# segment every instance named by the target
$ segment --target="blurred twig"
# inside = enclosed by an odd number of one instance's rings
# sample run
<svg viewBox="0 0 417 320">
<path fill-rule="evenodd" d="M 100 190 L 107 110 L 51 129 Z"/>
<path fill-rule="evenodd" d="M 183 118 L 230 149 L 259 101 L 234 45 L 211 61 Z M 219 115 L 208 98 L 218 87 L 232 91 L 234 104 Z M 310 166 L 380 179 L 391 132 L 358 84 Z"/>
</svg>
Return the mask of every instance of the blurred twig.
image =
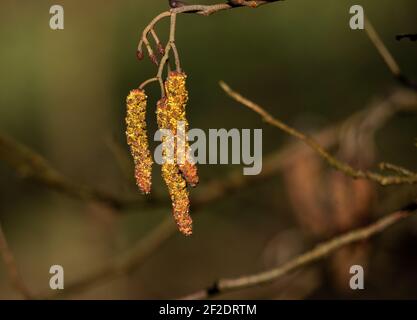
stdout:
<svg viewBox="0 0 417 320">
<path fill-rule="evenodd" d="M 124 275 L 128 274 L 132 271 L 152 254 L 158 250 L 160 246 L 166 242 L 174 233 L 175 235 L 176 228 L 171 219 L 167 218 L 150 232 L 149 234 L 139 241 L 136 245 L 123 255 L 116 259 L 105 265 L 96 272 L 72 283 L 65 285 L 65 289 L 56 293 L 47 293 L 40 296 L 44 299 L 49 299 L 58 298 L 72 294 L 84 292 L 90 288 L 94 287 L 107 282 Z"/>
<path fill-rule="evenodd" d="M 81 200 L 92 201 L 92 200 L 102 202 L 117 208 L 121 206 L 121 200 L 112 195 L 106 193 L 83 185 L 77 184 L 71 181 L 52 167 L 44 158 L 27 147 L 14 140 L 3 135 L 0 135 L 0 160 L 7 163 L 19 173 L 22 177 L 31 179 L 50 188 L 77 198 Z"/>
<path fill-rule="evenodd" d="M 287 167 L 288 163 L 303 156 L 303 154 L 313 152 L 299 141 L 295 141 L 264 158 L 262 171 L 259 175 L 251 176 L 243 176 L 240 169 L 232 172 L 224 178 L 216 179 L 201 186 L 199 192 L 192 199 L 193 210 L 194 214 L 198 214 L 199 210 L 210 204 L 238 191 L 268 179 Z M 78 293 L 121 276 L 123 276 L 136 269 L 161 246 L 175 234 L 176 229 L 170 216 L 161 222 L 142 239 L 127 253 L 121 257 L 107 263 L 103 267 L 84 278 L 67 285 L 64 292 L 60 292 L 60 296 Z M 372 119 L 372 128 L 381 126 L 396 112 L 400 110 L 411 110 L 411 97 L 401 90 L 396 90 L 388 97 L 387 101 L 383 100 L 361 112 L 356 113 L 340 123 L 329 126 L 313 136 L 315 140 L 324 147 L 329 148 L 337 143 L 340 130 L 352 119 L 360 115 L 367 118 L 366 112 Z M 45 295 L 54 299 L 55 296 Z"/>
<path fill-rule="evenodd" d="M 404 168 L 400 166 L 389 163 L 381 163 L 380 166 L 381 170 L 390 170 L 395 172 L 401 175 L 411 177 L 415 176 L 416 174 L 407 169 Z"/>
<path fill-rule="evenodd" d="M 74 182 L 58 171 L 45 159 L 40 155 L 26 146 L 4 135 L 0 134 L 0 160 L 6 163 L 16 171 L 21 177 L 30 179 L 53 190 L 72 197 L 79 200 L 86 201 L 96 201 L 110 206 L 115 209 L 121 209 L 128 207 L 135 206 L 139 204 L 144 205 L 164 204 L 166 202 L 155 197 L 149 198 L 142 202 L 140 198 L 127 198 L 121 197 L 81 184 Z M 120 210 L 116 210 L 116 212 L 123 212 Z"/>
<path fill-rule="evenodd" d="M 29 299 L 33 299 L 34 297 L 26 286 L 21 277 L 17 266 L 15 260 L 14 256 L 9 247 L 1 224 L 0 222 L 0 253 L 4 262 L 9 277 L 11 282 L 17 291 L 21 293 L 24 298 Z"/>
<path fill-rule="evenodd" d="M 213 297 L 221 293 L 247 288 L 271 282 L 276 280 L 283 276 L 319 260 L 347 245 L 357 242 L 363 241 L 383 231 L 387 228 L 410 216 L 412 212 L 408 210 L 393 213 L 364 228 L 354 230 L 332 239 L 319 245 L 315 248 L 297 257 L 278 267 L 261 273 L 232 279 L 223 279 L 218 281 L 210 287 L 192 294 L 183 299 L 205 299 Z"/>
<path fill-rule="evenodd" d="M 410 176 L 383 175 L 375 172 L 360 170 L 355 169 L 348 164 L 337 159 L 328 152 L 313 138 L 289 126 L 271 115 L 264 109 L 255 103 L 249 100 L 230 88 L 226 83 L 220 81 L 220 85 L 225 92 L 233 99 L 257 113 L 262 117 L 264 121 L 271 125 L 300 140 L 309 146 L 314 150 L 331 166 L 335 169 L 338 170 L 355 179 L 359 178 L 366 179 L 379 183 L 383 186 L 399 184 L 417 184 L 417 174 Z M 417 98 L 416 100 L 416 106 L 417 104 Z"/>
<path fill-rule="evenodd" d="M 398 81 L 405 86 L 414 90 L 417 90 L 417 83 L 407 77 L 401 70 L 399 65 L 382 40 L 377 32 L 368 18 L 366 18 L 365 25 L 365 30 L 369 38 L 383 59 L 385 63 L 391 72 Z"/>
<path fill-rule="evenodd" d="M 113 155 L 125 179 L 126 186 L 126 190 L 130 190 L 129 186 L 134 186 L 136 191 L 137 189 L 135 184 L 134 173 L 134 165 L 131 160 L 126 151 L 121 144 L 117 141 L 115 137 L 109 136 L 106 140 L 106 144 Z"/>
<path fill-rule="evenodd" d="M 78 293 L 116 278 L 127 274 L 136 269 L 160 247 L 169 239 L 176 234 L 176 228 L 170 217 L 163 220 L 132 248 L 129 252 L 118 258 L 106 264 L 101 268 L 87 277 L 66 285 L 65 290 L 55 295 L 46 294 L 44 297 L 49 298 L 55 298 Z M 254 176 L 242 176 L 240 169 L 232 172 L 224 178 L 214 180 L 202 186 L 197 196 L 193 197 L 192 201 L 194 214 L 198 213 L 198 209 L 202 208 L 209 204 L 221 199 L 242 189 L 263 181 L 272 176 L 285 167 L 288 162 L 295 157 L 299 157 L 301 153 L 307 152 L 305 146 L 298 143 L 292 143 L 265 158 L 261 174 Z M 329 147 L 337 142 L 337 134 L 342 125 L 333 125 L 323 130 L 314 137 L 323 144 Z"/>
<path fill-rule="evenodd" d="M 99 191 L 87 186 L 79 185 L 70 181 L 64 176 L 51 167 L 46 160 L 29 149 L 10 139 L 0 136 L 0 158 L 8 163 L 25 177 L 29 177 L 53 189 L 80 199 L 99 201 L 118 208 L 125 206 L 127 202 L 112 195 Z M 282 275 L 321 258 L 332 252 L 341 246 L 368 238 L 409 215 L 409 212 L 416 209 L 416 202 L 404 208 L 407 212 L 398 212 L 387 217 L 366 228 L 354 231 L 324 244 L 277 269 L 264 273 L 249 277 L 220 281 L 216 286 L 204 291 L 208 295 L 227 290 L 232 290 L 273 280 Z M 136 268 L 174 234 L 175 228 L 171 220 L 167 218 L 154 229 L 132 249 L 123 256 L 109 263 L 97 272 L 86 278 L 66 286 L 65 295 L 83 291 L 95 285 L 128 273 Z M 252 109 L 260 114 L 269 122 L 306 143 L 315 150 L 334 167 L 346 173 L 355 178 L 366 178 L 378 182 L 382 185 L 404 183 L 417 183 L 417 175 L 408 171 L 404 174 L 406 169 L 401 168 L 400 176 L 385 176 L 370 172 L 357 170 L 337 160 L 323 149 L 336 143 L 337 132 L 341 126 L 333 126 L 323 131 L 312 139 L 275 119 L 258 106 L 235 93 L 234 94 L 252 105 Z M 283 164 L 288 162 L 295 152 L 306 152 L 300 144 L 296 143 L 270 156 L 265 161 L 262 174 L 257 176 L 242 176 L 239 172 L 233 173 L 225 179 L 215 180 L 208 184 L 194 200 L 194 206 L 200 208 L 231 193 L 271 176 L 283 168 Z M 217 12 L 242 6 L 259 6 L 280 0 L 260 1 L 238 1 L 212 5 L 181 5 L 159 15 L 145 28 L 144 35 L 145 39 L 141 43 L 145 45 L 151 57 L 156 60 L 146 35 L 151 34 L 160 48 L 159 39 L 154 29 L 155 24 L 165 17 L 171 17 L 171 36 L 166 48 L 170 49 L 174 52 L 178 68 L 179 64 L 174 41 L 175 21 L 176 14 L 183 13 L 192 13 L 204 15 L 209 15 Z M 415 89 L 416 85 L 403 76 L 395 61 L 383 45 L 382 41 L 378 41 L 377 33 L 371 31 L 370 37 L 374 42 L 393 74 L 404 84 Z M 4 252 L 9 253 L 7 261 L 12 261 L 12 265 L 15 275 L 19 279 L 16 267 L 12 256 L 9 251 L 1 229 L 0 248 L 4 258 Z M 401 167 L 391 165 L 384 167 L 391 170 Z M 143 86 L 159 79 L 153 78 L 143 84 Z M 167 60 L 168 54 L 166 49 L 162 56 Z M 22 292 L 22 287 L 17 289 Z"/>
<path fill-rule="evenodd" d="M 193 212 L 197 211 L 209 204 L 237 191 L 263 181 L 274 175 L 294 159 L 301 157 L 305 152 L 311 152 L 299 141 L 287 146 L 264 158 L 262 171 L 260 175 L 254 176 L 242 176 L 241 170 L 234 171 L 224 178 L 214 180 L 205 184 L 197 195 L 193 197 Z M 170 218 L 166 218 L 146 236 L 142 239 L 128 252 L 121 257 L 110 262 L 89 276 L 71 284 L 67 284 L 63 294 L 71 294 L 83 291 L 102 283 L 126 274 L 140 266 L 155 250 L 174 235 L 176 229 Z M 29 167 L 30 177 L 54 190 L 68 194 L 68 188 L 62 188 L 60 184 L 50 183 L 49 176 L 51 172 L 66 184 L 67 179 L 50 167 L 47 161 L 33 151 L 12 140 L 0 136 L 0 159 L 6 161 L 19 172 L 26 172 Z M 378 127 L 385 123 L 392 114 L 401 110 L 411 110 L 414 95 L 410 95 L 403 91 L 394 91 L 388 98 L 359 113 L 355 114 L 339 124 L 328 126 L 313 137 L 323 147 L 329 148 L 338 142 L 338 134 L 345 124 L 360 115 L 367 117 L 364 113 L 368 113 L 372 120 L 368 127 Z M 74 195 L 81 200 L 92 200 L 78 191 L 74 193 L 70 191 L 69 195 Z M 70 183 L 70 190 L 78 189 L 74 183 Z M 157 199 L 158 204 L 164 203 Z M 122 208 L 127 204 L 122 202 Z"/>
</svg>

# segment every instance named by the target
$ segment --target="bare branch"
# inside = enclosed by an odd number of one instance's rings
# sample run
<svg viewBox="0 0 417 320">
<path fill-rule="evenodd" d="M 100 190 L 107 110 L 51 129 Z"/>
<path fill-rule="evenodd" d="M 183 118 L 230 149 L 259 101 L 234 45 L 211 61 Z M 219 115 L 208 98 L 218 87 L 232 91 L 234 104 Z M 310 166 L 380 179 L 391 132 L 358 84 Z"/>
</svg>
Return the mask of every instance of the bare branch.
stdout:
<svg viewBox="0 0 417 320">
<path fill-rule="evenodd" d="M 220 280 L 213 285 L 206 289 L 199 291 L 188 296 L 182 299 L 206 299 L 216 296 L 221 293 L 243 289 L 268 283 L 276 280 L 294 271 L 307 266 L 319 260 L 324 258 L 332 253 L 345 246 L 353 243 L 363 241 L 383 231 L 389 227 L 410 216 L 412 211 L 400 211 L 391 214 L 364 228 L 357 229 L 341 235 L 319 245 L 315 248 L 289 261 L 281 266 L 257 274 L 231 279 L 224 279 Z"/>
<path fill-rule="evenodd" d="M 150 29 L 152 30 L 150 32 L 157 46 L 157 47 L 159 54 L 163 56 L 165 52 L 164 53 L 164 49 L 156 32 L 154 29 Z"/>
<path fill-rule="evenodd" d="M 23 177 L 33 180 L 51 189 L 83 201 L 95 201 L 103 203 L 117 209 L 138 203 L 138 199 L 123 199 L 91 187 L 75 183 L 56 170 L 41 156 L 32 150 L 12 139 L 0 134 L 0 160 L 4 161 Z"/>
<path fill-rule="evenodd" d="M 159 65 L 158 72 L 156 77 L 158 80 L 160 84 L 161 92 L 161 97 L 165 97 L 165 88 L 163 82 L 162 75 L 165 66 L 168 61 L 171 49 L 173 49 L 177 71 L 181 71 L 180 63 L 179 58 L 178 51 L 175 45 L 176 18 L 176 13 L 172 13 L 171 15 L 170 28 L 170 33 L 168 42 L 164 50 L 164 54 Z"/>
<path fill-rule="evenodd" d="M 242 176 L 241 170 L 232 171 L 228 176 L 206 183 L 192 200 L 194 213 L 198 214 L 199 210 L 210 204 L 241 190 L 262 182 L 275 175 L 295 159 L 302 157 L 306 153 L 314 152 L 298 141 L 288 145 L 264 158 L 262 174 L 254 176 Z M 127 275 L 142 265 L 153 253 L 160 246 L 175 234 L 176 229 L 170 218 L 166 218 L 153 229 L 128 252 L 106 264 L 101 268 L 90 275 L 66 286 L 65 295 L 71 295 L 83 291 L 121 276 Z M 340 130 L 352 119 L 360 115 L 366 118 L 371 118 L 368 126 L 374 129 L 380 127 L 388 121 L 397 111 L 413 111 L 411 107 L 414 95 L 410 95 L 403 90 L 396 90 L 388 97 L 371 104 L 369 108 L 353 115 L 340 123 L 327 127 L 314 135 L 314 140 L 324 147 L 329 148 L 337 143 Z M 49 294 L 44 297 L 57 297 Z"/>
<path fill-rule="evenodd" d="M 240 190 L 261 182 L 285 168 L 289 162 L 301 157 L 305 152 L 311 152 L 299 141 L 291 144 L 264 158 L 263 169 L 260 175 L 254 176 L 242 176 L 241 170 L 234 171 L 224 178 L 208 182 L 192 200 L 193 206 L 193 211 L 197 211 L 201 208 L 211 203 L 221 199 Z M 176 229 L 170 218 L 167 218 L 151 231 L 145 238 L 140 240 L 137 245 L 122 257 L 108 263 L 104 267 L 85 278 L 66 286 L 65 294 L 71 294 L 85 290 L 99 284 L 126 274 L 140 266 L 153 252 L 146 249 L 157 248 L 175 234 Z M 71 186 L 70 190 L 81 188 L 72 183 L 66 183 L 67 179 L 50 167 L 47 161 L 33 151 L 10 139 L 6 139 L 0 135 L 0 159 L 8 163 L 19 172 L 31 171 L 30 175 L 25 176 L 29 178 L 34 178 L 38 183 L 43 184 L 56 191 L 66 194 L 73 195 L 80 200 L 91 200 L 90 196 L 86 198 L 83 192 L 68 192 L 68 188 L 61 188 L 62 183 L 50 183 L 49 172 L 52 172 L 67 184 Z M 389 96 L 374 103 L 367 109 L 353 115 L 346 120 L 338 124 L 332 125 L 324 129 L 314 136 L 314 140 L 324 147 L 329 148 L 337 143 L 340 130 L 349 122 L 360 115 L 368 119 L 367 127 L 375 130 L 387 122 L 396 112 L 405 111 L 412 111 L 416 94 L 403 90 L 396 90 Z M 151 200 L 148 204 L 165 204 L 161 199 Z M 123 207 L 133 203 L 121 202 Z M 33 162 L 39 164 L 33 166 Z"/>
<path fill-rule="evenodd" d="M 155 78 L 151 78 L 145 81 L 141 84 L 140 83 L 139 89 L 144 89 L 144 87 L 145 87 L 149 84 L 153 82 L 157 82 L 158 80 L 158 79 L 156 76 Z"/>
<path fill-rule="evenodd" d="M 389 163 L 381 163 L 380 165 L 380 169 L 383 170 L 390 170 L 399 174 L 402 175 L 410 177 L 417 177 L 417 173 L 415 173 L 407 169 L 400 166 Z"/>
<path fill-rule="evenodd" d="M 145 28 L 143 32 L 137 48 L 137 56 L 141 61 L 143 57 L 143 46 L 144 44 L 148 52 L 148 55 L 152 62 L 158 66 L 157 75 L 153 78 L 148 80 L 141 84 L 142 89 L 148 84 L 154 82 L 153 79 L 157 78 L 160 85 L 161 97 L 165 97 L 165 91 L 162 78 L 162 74 L 168 61 L 171 50 L 174 56 L 177 71 L 181 72 L 181 66 L 178 51 L 175 42 L 176 16 L 183 13 L 192 13 L 207 16 L 222 11 L 242 7 L 249 7 L 256 8 L 263 5 L 280 1 L 282 0 L 263 0 L 255 1 L 233 0 L 226 3 L 222 3 L 210 5 L 189 5 L 182 1 L 174 0 L 168 0 L 171 10 L 163 12 L 154 18 Z M 169 39 L 167 45 L 163 48 L 155 31 L 154 30 L 157 23 L 167 17 L 171 18 Z M 159 51 L 162 55 L 161 61 L 158 60 L 148 39 L 148 34 L 151 34 L 155 41 Z"/>
<path fill-rule="evenodd" d="M 71 284 L 67 284 L 64 292 L 60 292 L 59 298 L 63 295 L 70 295 L 78 293 L 121 276 L 128 275 L 131 271 L 135 270 L 147 260 L 154 252 L 174 235 L 176 234 L 176 227 L 169 216 L 163 220 L 132 248 L 129 252 L 118 258 L 110 262 L 100 269 L 90 275 Z M 261 182 L 274 175 L 285 167 L 288 162 L 304 153 L 310 151 L 298 143 L 293 143 L 289 145 L 265 158 L 261 174 L 254 176 L 242 176 L 241 170 L 234 171 L 224 178 L 214 180 L 208 183 L 200 189 L 200 193 L 192 199 L 194 214 L 198 214 L 198 210 L 208 205 L 240 190 Z M 341 125 L 336 126 L 331 126 L 323 130 L 314 137 L 323 144 L 329 147 L 336 143 L 339 129 Z M 45 297 L 54 298 L 58 296 L 52 295 L 45 295 Z"/>
<path fill-rule="evenodd" d="M 271 115 L 261 107 L 231 89 L 228 85 L 220 81 L 220 85 L 225 92 L 232 98 L 243 105 L 247 107 L 261 116 L 265 122 L 300 140 L 309 146 L 314 150 L 333 168 L 340 171 L 353 178 L 358 179 L 358 178 L 367 179 L 378 183 L 382 185 L 382 186 L 404 184 L 417 184 L 417 177 L 413 176 L 395 176 L 381 175 L 381 174 L 369 171 L 357 170 L 352 167 L 348 164 L 337 159 L 324 149 L 317 141 L 305 134 L 289 126 Z M 417 98 L 415 103 L 417 106 Z"/>
<path fill-rule="evenodd" d="M 183 3 L 174 7 L 171 11 L 178 13 L 194 13 L 208 16 L 209 15 L 222 11 L 242 7 L 247 7 L 256 8 L 268 4 L 275 2 L 281 1 L 283 0 L 264 0 L 250 1 L 232 0 L 227 3 L 222 3 L 210 5 L 187 5 Z M 178 3 L 180 1 L 173 1 Z"/>
<path fill-rule="evenodd" d="M 0 253 L 5 264 L 8 274 L 10 281 L 18 292 L 20 292 L 22 296 L 26 299 L 33 299 L 34 297 L 26 286 L 20 274 L 13 255 L 8 245 L 1 223 L 0 224 Z"/>
<path fill-rule="evenodd" d="M 366 18 L 365 23 L 365 30 L 369 38 L 383 59 L 385 63 L 391 72 L 398 81 L 405 86 L 413 90 L 417 90 L 417 83 L 410 79 L 405 75 L 404 75 L 399 66 L 399 65 L 384 43 L 368 18 Z"/>
<path fill-rule="evenodd" d="M 129 274 L 131 272 L 146 259 L 158 250 L 158 248 L 170 238 L 176 231 L 176 226 L 173 224 L 172 219 L 167 218 L 155 228 L 143 239 L 137 243 L 137 245 L 120 257 L 105 265 L 96 272 L 86 277 L 65 286 L 65 290 L 52 294 L 49 292 L 40 296 L 44 299 L 52 299 L 82 292 L 90 288 L 107 282 L 120 276 Z"/>
</svg>

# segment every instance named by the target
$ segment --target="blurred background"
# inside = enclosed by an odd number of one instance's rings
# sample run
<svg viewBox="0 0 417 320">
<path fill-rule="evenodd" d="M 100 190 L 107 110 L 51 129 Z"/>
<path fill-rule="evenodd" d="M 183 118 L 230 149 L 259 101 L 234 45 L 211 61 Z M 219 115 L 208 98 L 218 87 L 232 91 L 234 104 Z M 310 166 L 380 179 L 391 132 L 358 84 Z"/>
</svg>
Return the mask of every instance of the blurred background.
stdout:
<svg viewBox="0 0 417 320">
<path fill-rule="evenodd" d="M 292 142 L 286 135 L 262 122 L 258 116 L 228 98 L 217 83 L 223 80 L 279 118 L 306 132 L 312 132 L 341 121 L 392 93 L 397 84 L 364 32 L 349 29 L 349 6 L 360 4 L 407 75 L 417 80 L 417 44 L 408 40 L 396 41 L 397 33 L 417 33 L 417 4 L 415 0 L 371 1 L 288 0 L 255 9 L 237 9 L 206 17 L 191 14 L 178 16 L 177 42 L 190 93 L 188 116 L 191 128 L 263 128 L 263 158 Z M 167 9 L 166 0 L 78 1 L 59 0 L 65 11 L 65 30 L 54 31 L 49 28 L 49 9 L 56 1 L 19 1 L 2 0 L 0 6 L 0 134 L 11 137 L 45 157 L 52 166 L 71 180 L 119 195 L 129 194 L 141 198 L 122 159 L 128 155 L 124 132 L 125 98 L 129 90 L 156 74 L 155 66 L 147 59 L 139 63 L 135 57 L 136 46 L 143 29 L 155 15 Z M 177 232 L 149 255 L 127 275 L 114 277 L 64 297 L 83 299 L 144 299 L 177 298 L 209 285 L 218 278 L 239 276 L 271 268 L 336 234 L 365 224 L 406 204 L 417 196 L 416 187 L 402 186 L 383 188 L 367 182 L 354 182 L 332 171 L 313 155 L 306 153 L 287 162 L 289 167 L 200 208 L 194 219 L 194 235 L 188 239 Z M 58 264 L 65 268 L 65 286 L 94 273 L 132 248 L 171 213 L 170 204 L 141 206 L 125 210 L 120 214 L 103 205 L 84 202 L 53 191 L 30 180 L 23 179 L 5 163 L 0 161 L 0 219 L 25 283 L 35 293 L 49 292 L 50 265 Z M 225 298 L 366 299 L 417 298 L 417 221 L 415 217 L 390 229 L 367 243 L 345 249 L 314 265 L 267 286 L 221 295 Z M 375 168 L 380 161 L 389 161 L 417 171 L 416 115 L 402 112 L 394 115 L 364 143 L 349 144 L 349 130 L 358 130 L 358 124 L 344 131 L 332 151 L 344 160 L 363 168 Z M 192 196 L 201 197 L 210 181 L 225 178 L 230 171 L 243 172 L 239 165 L 199 165 L 200 186 L 191 191 Z M 349 290 L 349 266 L 358 263 L 365 267 L 365 290 Z M 9 283 L 4 265 L 0 262 L 0 299 L 21 298 Z M 153 107 L 159 98 L 159 87 L 154 85 L 147 90 L 150 97 L 149 132 L 155 131 Z M 160 168 L 155 165 L 153 186 L 156 195 L 166 199 L 167 191 L 160 177 Z M 166 20 L 156 29 L 165 41 L 168 25 Z M 218 3 L 212 0 L 197 3 Z"/>
</svg>

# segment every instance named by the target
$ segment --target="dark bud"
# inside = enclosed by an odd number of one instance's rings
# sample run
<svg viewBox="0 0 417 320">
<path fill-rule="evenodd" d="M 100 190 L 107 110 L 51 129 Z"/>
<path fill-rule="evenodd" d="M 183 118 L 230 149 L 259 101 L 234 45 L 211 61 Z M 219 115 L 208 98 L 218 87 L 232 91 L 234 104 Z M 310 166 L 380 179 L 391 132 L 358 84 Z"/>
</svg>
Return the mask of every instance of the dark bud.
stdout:
<svg viewBox="0 0 417 320">
<path fill-rule="evenodd" d="M 229 0 L 228 3 L 233 6 L 241 6 L 246 2 L 243 0 Z"/>
<path fill-rule="evenodd" d="M 158 43 L 157 46 L 157 48 L 160 54 L 163 56 L 165 55 L 165 50 L 161 44 L 162 43 Z"/>
<path fill-rule="evenodd" d="M 143 60 L 144 56 L 144 54 L 142 50 L 137 50 L 136 52 L 136 56 L 139 61 Z"/>
<path fill-rule="evenodd" d="M 159 63 L 157 57 L 153 54 L 152 54 L 149 56 L 152 62 L 157 66 L 159 65 Z"/>
<path fill-rule="evenodd" d="M 171 8 L 178 8 L 186 5 L 186 3 L 182 1 L 176 0 L 170 0 L 168 1 Z"/>
</svg>

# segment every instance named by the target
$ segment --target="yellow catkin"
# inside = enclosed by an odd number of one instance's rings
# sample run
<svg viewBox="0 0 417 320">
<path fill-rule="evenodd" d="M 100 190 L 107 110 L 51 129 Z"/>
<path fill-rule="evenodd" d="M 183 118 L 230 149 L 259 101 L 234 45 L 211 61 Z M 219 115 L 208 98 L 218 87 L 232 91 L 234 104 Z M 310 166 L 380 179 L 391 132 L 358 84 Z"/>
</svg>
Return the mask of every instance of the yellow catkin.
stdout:
<svg viewBox="0 0 417 320">
<path fill-rule="evenodd" d="M 177 72 L 170 72 L 166 81 L 165 82 L 165 87 L 167 99 L 167 104 L 170 114 L 169 129 L 177 136 L 177 126 L 179 122 L 183 122 L 185 125 L 185 133 L 184 138 L 182 135 L 178 135 L 176 145 L 184 146 L 185 155 L 190 152 L 190 147 L 186 138 L 188 131 L 188 122 L 186 116 L 186 105 L 188 101 L 188 92 L 186 88 L 186 79 L 187 77 L 185 73 Z M 184 177 L 189 185 L 194 186 L 198 185 L 199 179 L 196 165 L 184 159 L 186 161 L 179 161 L 179 168 L 181 173 Z"/>
<path fill-rule="evenodd" d="M 139 89 L 133 89 L 129 94 L 126 100 L 127 108 L 126 122 L 127 128 L 126 130 L 127 142 L 130 147 L 131 153 L 133 157 L 135 166 L 135 174 L 136 182 L 141 191 L 146 194 L 150 193 L 151 189 L 151 177 L 152 165 L 153 163 L 149 149 L 146 127 L 146 115 L 147 97 L 144 91 Z"/>
<path fill-rule="evenodd" d="M 192 234 L 192 220 L 189 211 L 190 204 L 186 181 L 180 172 L 178 165 L 173 161 L 168 161 L 167 156 L 167 151 L 163 149 L 164 162 L 162 166 L 162 176 L 168 188 L 172 203 L 174 218 L 180 232 L 187 236 Z M 171 109 L 168 104 L 166 98 L 162 98 L 157 105 L 157 120 L 159 129 L 170 129 L 173 121 L 173 114 L 177 111 Z M 163 136 L 163 146 L 166 142 Z"/>
</svg>

